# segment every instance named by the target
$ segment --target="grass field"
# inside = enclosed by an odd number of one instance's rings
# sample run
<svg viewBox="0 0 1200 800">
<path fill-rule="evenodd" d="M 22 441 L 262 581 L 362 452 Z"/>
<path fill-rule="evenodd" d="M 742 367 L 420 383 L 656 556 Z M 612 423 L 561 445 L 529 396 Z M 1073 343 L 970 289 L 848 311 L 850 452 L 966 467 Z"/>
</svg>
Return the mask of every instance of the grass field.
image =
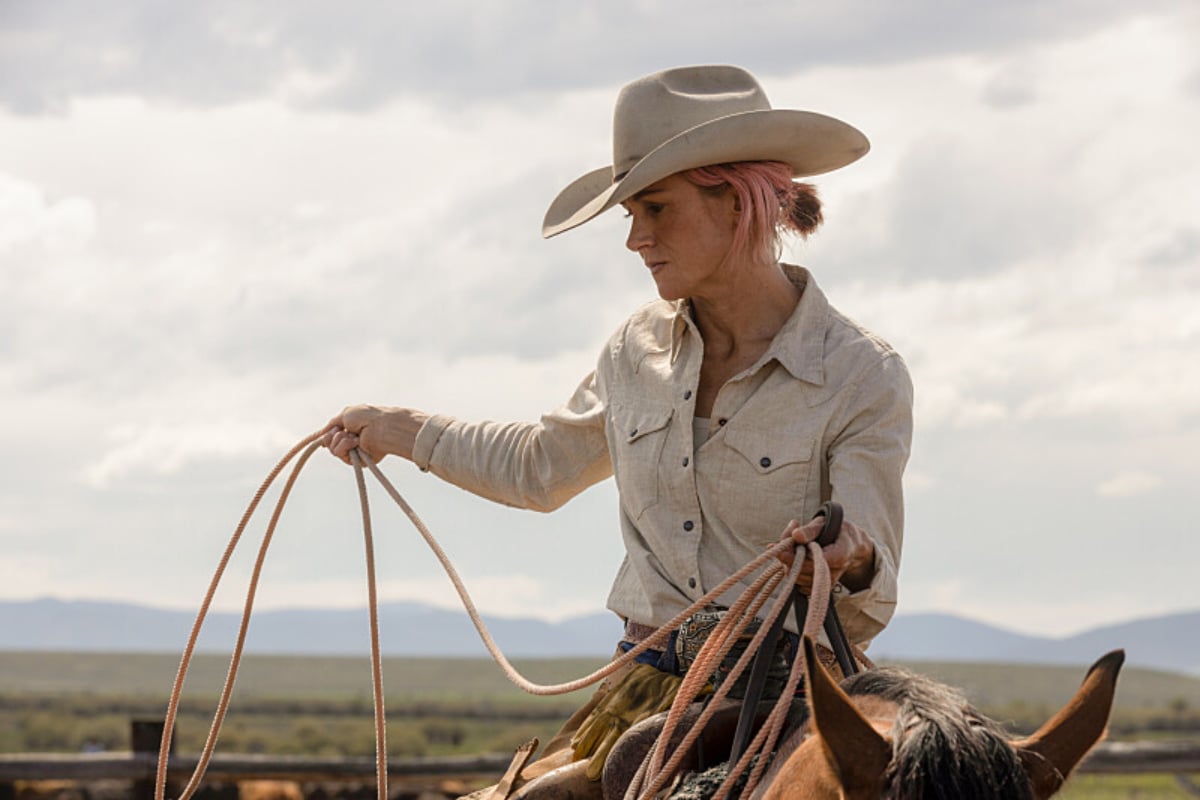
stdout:
<svg viewBox="0 0 1200 800">
<path fill-rule="evenodd" d="M 87 692 L 169 696 L 180 659 L 179 654 L 66 653 L 0 652 L 0 675 L 4 675 L 0 691 L 31 693 L 70 693 Z M 250 655 L 243 658 L 237 681 L 238 692 L 251 698 L 336 699 L 371 697 L 371 667 L 367 658 Z M 383 671 L 387 698 L 472 702 L 499 702 L 516 699 L 528 701 L 530 697 L 514 686 L 491 660 L 462 658 L 384 658 Z M 605 662 L 601 659 L 516 660 L 515 665 L 531 679 L 540 682 L 559 682 L 585 675 Z M 193 696 L 214 696 L 224 683 L 229 662 L 228 655 L 197 654 L 190 665 L 185 692 Z"/>
<path fill-rule="evenodd" d="M 179 662 L 178 654 L 130 654 L 42 652 L 0 652 L 0 692 L 30 694 L 90 693 L 168 697 Z M 386 658 L 383 667 L 385 691 L 389 701 L 405 702 L 417 700 L 462 703 L 563 703 L 563 698 L 531 698 L 509 682 L 492 660 L 464 658 Z M 982 708 L 1027 707 L 1057 708 L 1071 696 L 1086 673 L 1086 665 L 1070 667 L 972 663 L 915 662 L 903 665 L 963 689 L 971 701 Z M 371 669 L 366 657 L 245 656 L 237 682 L 239 696 L 256 699 L 279 698 L 306 700 L 367 698 L 371 697 Z M 1125 668 L 1119 682 L 1115 709 L 1125 714 L 1168 709 L 1200 712 L 1200 678 L 1152 670 Z M 583 676 L 604 663 L 600 658 L 516 660 L 516 666 L 533 681 L 560 682 Z M 228 656 L 198 654 L 191 665 L 185 691 L 192 698 L 218 694 L 227 673 Z M 569 706 L 586 693 L 586 689 L 566 701 Z"/>
<path fill-rule="evenodd" d="M 1196 796 L 1182 789 L 1172 775 L 1147 775 L 1113 776 L 1077 775 L 1071 779 L 1063 790 L 1054 797 L 1064 800 L 1187 800 Z"/>
<path fill-rule="evenodd" d="M 130 718 L 162 718 L 179 662 L 177 654 L 0 653 L 0 752 L 77 752 L 82 748 L 127 749 Z M 591 690 L 560 697 L 530 697 L 510 683 L 492 661 L 476 659 L 388 658 L 383 665 L 388 711 L 389 754 L 394 757 L 509 751 L 534 735 L 545 741 Z M 364 658 L 248 656 L 243 663 L 219 751 L 362 756 L 374 752 L 370 663 Z M 1027 733 L 1053 714 L 1075 692 L 1087 669 L 983 664 L 915 663 L 904 666 L 962 688 L 974 704 L 1015 731 Z M 1109 736 L 1115 739 L 1200 738 L 1200 678 L 1128 668 L 1121 675 Z M 199 751 L 228 668 L 228 657 L 201 653 L 195 658 L 184 692 L 176 739 L 179 752 Z M 1105 776 L 1081 775 L 1060 796 L 1067 800 L 1192 797 L 1169 775 Z M 532 680 L 547 683 L 575 679 L 602 665 L 600 658 L 520 661 L 516 666 Z"/>
</svg>

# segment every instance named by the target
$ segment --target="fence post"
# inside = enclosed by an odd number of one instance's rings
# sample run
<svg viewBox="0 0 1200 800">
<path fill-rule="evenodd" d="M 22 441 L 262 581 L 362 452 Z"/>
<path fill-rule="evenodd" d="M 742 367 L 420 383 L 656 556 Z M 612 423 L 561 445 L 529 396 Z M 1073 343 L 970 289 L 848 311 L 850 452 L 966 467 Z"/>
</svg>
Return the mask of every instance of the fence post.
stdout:
<svg viewBox="0 0 1200 800">
<path fill-rule="evenodd" d="M 149 754 L 156 760 L 159 754 L 165 725 L 164 720 L 132 719 L 131 724 L 131 748 L 134 754 Z M 132 800 L 153 800 L 155 792 L 155 777 L 135 779 L 131 795 Z M 166 789 L 167 796 L 172 797 L 178 790 L 177 784 L 168 781 Z M 173 735 L 168 747 L 168 754 L 175 754 L 175 740 Z"/>
</svg>

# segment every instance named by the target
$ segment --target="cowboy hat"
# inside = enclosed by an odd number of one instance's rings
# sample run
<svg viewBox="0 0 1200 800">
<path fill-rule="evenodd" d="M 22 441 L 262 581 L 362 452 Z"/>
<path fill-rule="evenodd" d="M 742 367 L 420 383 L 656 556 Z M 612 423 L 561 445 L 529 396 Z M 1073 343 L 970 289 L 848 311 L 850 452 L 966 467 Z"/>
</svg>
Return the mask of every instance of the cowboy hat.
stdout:
<svg viewBox="0 0 1200 800">
<path fill-rule="evenodd" d="M 826 173 L 855 161 L 867 152 L 870 143 L 859 130 L 834 118 L 812 112 L 772 108 L 761 86 L 749 72 L 735 66 L 692 66 L 666 70 L 636 80 L 622 88 L 614 110 L 613 165 L 591 171 L 568 185 L 552 202 L 544 218 L 542 232 L 545 239 L 576 227 L 660 180 L 681 171 L 707 165 L 760 160 L 784 161 L 792 166 L 794 178 Z"/>
</svg>

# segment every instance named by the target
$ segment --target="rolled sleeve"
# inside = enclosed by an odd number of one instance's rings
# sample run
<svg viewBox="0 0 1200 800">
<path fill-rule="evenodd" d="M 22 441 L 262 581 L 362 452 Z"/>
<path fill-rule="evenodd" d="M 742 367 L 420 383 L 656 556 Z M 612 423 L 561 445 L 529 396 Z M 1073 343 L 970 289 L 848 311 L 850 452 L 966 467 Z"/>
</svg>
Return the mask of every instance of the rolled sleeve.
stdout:
<svg viewBox="0 0 1200 800">
<path fill-rule="evenodd" d="M 412 462 L 422 471 L 429 471 L 434 451 L 439 440 L 447 427 L 453 422 L 453 418 L 443 415 L 433 415 L 427 419 L 419 430 L 413 447 Z"/>
</svg>

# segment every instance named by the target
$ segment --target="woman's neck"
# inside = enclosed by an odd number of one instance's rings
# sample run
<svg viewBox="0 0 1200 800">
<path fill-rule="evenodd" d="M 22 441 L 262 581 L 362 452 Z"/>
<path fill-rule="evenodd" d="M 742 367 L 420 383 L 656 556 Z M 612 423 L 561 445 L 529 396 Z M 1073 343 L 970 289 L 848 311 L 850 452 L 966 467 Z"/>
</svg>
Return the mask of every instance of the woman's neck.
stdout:
<svg viewBox="0 0 1200 800">
<path fill-rule="evenodd" d="M 694 319 L 704 341 L 706 352 L 719 356 L 731 355 L 747 348 L 758 349 L 772 340 L 793 312 L 801 296 L 801 290 L 791 282 L 778 264 L 755 264 L 747 263 L 726 271 L 727 279 L 715 291 L 691 297 Z"/>
</svg>

